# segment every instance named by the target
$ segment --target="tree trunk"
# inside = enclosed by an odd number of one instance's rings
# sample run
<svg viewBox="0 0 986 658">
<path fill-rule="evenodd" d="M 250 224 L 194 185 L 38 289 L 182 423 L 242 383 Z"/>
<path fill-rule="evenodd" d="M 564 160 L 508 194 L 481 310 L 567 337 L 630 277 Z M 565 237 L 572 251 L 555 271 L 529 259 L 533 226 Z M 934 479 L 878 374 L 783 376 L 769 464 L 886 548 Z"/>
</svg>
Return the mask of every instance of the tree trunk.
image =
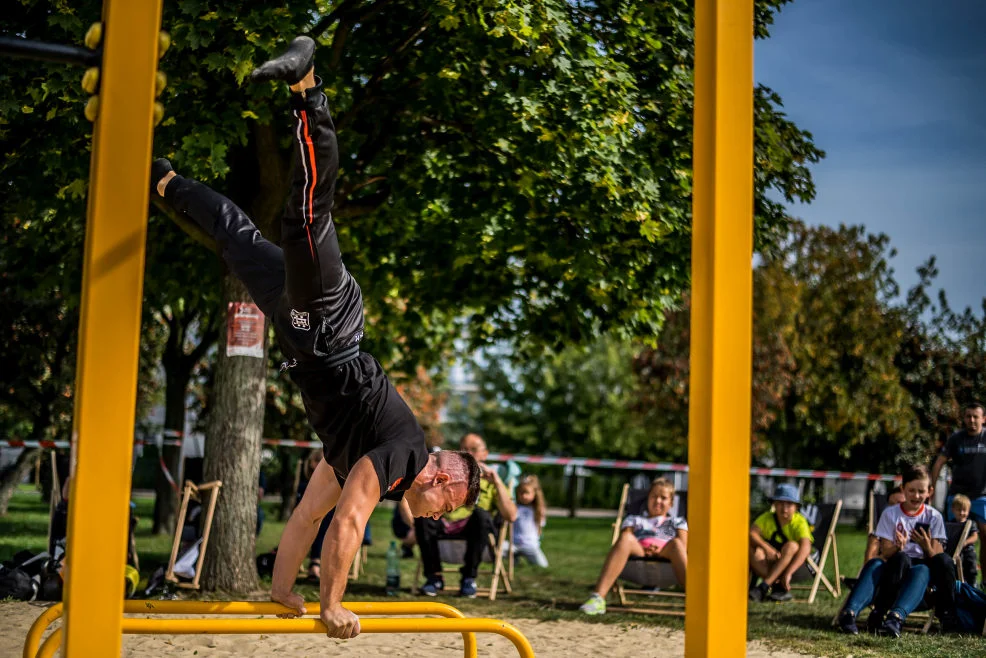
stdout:
<svg viewBox="0 0 986 658">
<path fill-rule="evenodd" d="M 33 467 L 41 452 L 41 448 L 25 448 L 18 457 L 16 462 L 0 473 L 0 517 L 7 515 L 9 503 L 18 485 Z"/>
<path fill-rule="evenodd" d="M 190 369 L 179 367 L 166 369 L 164 429 L 180 433 L 184 441 L 185 398 L 191 373 Z M 168 480 L 160 466 L 157 470 L 153 530 L 153 534 L 170 535 L 174 533 L 178 504 L 178 493 Z M 183 484 L 180 480 L 182 446 L 162 445 L 160 454 L 175 483 L 180 489 Z M 174 438 L 166 435 L 165 440 Z"/>
<path fill-rule="evenodd" d="M 221 480 L 222 484 L 203 567 L 202 590 L 245 593 L 257 589 L 258 581 L 255 560 L 255 539 L 261 442 L 263 425 L 266 367 L 266 355 L 260 359 L 244 356 L 226 357 L 226 332 L 220 331 L 219 352 L 205 448 L 204 477 L 206 481 Z M 245 287 L 230 274 L 223 278 L 223 304 L 251 301 Z"/>
</svg>

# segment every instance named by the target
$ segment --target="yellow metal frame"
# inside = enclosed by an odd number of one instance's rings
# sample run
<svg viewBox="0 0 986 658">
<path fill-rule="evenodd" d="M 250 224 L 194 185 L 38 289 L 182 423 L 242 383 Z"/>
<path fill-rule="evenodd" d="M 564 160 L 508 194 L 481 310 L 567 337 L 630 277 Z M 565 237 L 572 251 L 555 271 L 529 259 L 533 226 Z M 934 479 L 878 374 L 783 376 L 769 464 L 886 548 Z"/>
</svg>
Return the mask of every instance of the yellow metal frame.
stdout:
<svg viewBox="0 0 986 658">
<path fill-rule="evenodd" d="M 689 573 L 686 594 L 686 656 L 728 658 L 746 656 L 747 592 L 748 555 L 745 548 L 737 549 L 736 540 L 747 535 L 749 514 L 750 417 L 752 337 L 753 85 L 753 0 L 696 0 L 694 148 L 689 444 L 690 488 L 689 511 Z"/>
<path fill-rule="evenodd" d="M 291 612 L 284 606 L 271 602 L 233 601 L 175 601 L 129 600 L 124 602 L 124 614 L 157 614 L 166 615 L 189 614 L 246 615 L 273 615 Z M 456 608 L 443 603 L 427 602 L 344 602 L 343 606 L 358 615 L 433 615 L 447 618 L 464 619 L 465 615 Z M 59 602 L 45 610 L 34 622 L 28 632 L 23 651 L 23 658 L 33 658 L 37 656 L 42 637 L 47 628 L 62 616 L 63 606 Z M 477 658 L 477 647 L 474 632 L 462 632 L 465 658 Z M 319 615 L 320 603 L 307 602 L 305 606 L 306 615 Z"/>
<path fill-rule="evenodd" d="M 512 625 L 495 619 L 467 618 L 458 610 L 445 604 L 426 602 L 355 602 L 342 605 L 359 615 L 416 614 L 437 614 L 446 618 L 361 618 L 360 623 L 362 633 L 461 633 L 464 640 L 464 655 L 468 658 L 476 658 L 476 644 L 474 633 L 495 633 L 510 640 L 522 658 L 534 658 L 534 652 L 526 637 Z M 291 619 L 255 618 L 247 619 L 205 618 L 123 618 L 121 626 L 123 634 L 243 634 L 326 633 L 326 626 L 315 616 Z M 133 614 L 190 614 L 271 615 L 289 611 L 280 604 L 261 602 L 145 601 L 126 601 L 125 612 Z M 38 644 L 46 628 L 59 617 L 61 605 L 56 604 L 42 614 L 30 628 L 23 654 L 25 658 L 52 658 L 61 644 L 62 628 L 55 629 L 38 649 Z M 308 603 L 305 614 L 317 615 L 320 609 L 318 603 Z"/>
<path fill-rule="evenodd" d="M 176 627 L 206 631 L 222 621 L 237 632 L 317 632 L 324 630 L 317 620 L 139 620 L 123 618 L 123 580 L 138 351 L 154 92 L 161 0 L 104 0 L 103 22 L 106 26 L 101 71 L 100 109 L 94 132 L 76 386 L 73 471 L 69 515 L 65 621 L 66 656 L 118 656 L 123 632 L 179 632 Z M 691 392 L 689 449 L 691 488 L 691 565 L 687 597 L 686 656 L 731 656 L 745 655 L 747 551 L 735 551 L 735 538 L 745 533 L 748 513 L 749 445 L 745 430 L 750 411 L 752 286 L 752 0 L 696 0 L 696 39 L 693 214 Z M 523 655 L 534 655 L 515 628 L 492 620 L 369 620 L 363 624 L 364 632 L 499 632 L 511 638 Z M 98 526 L 83 521 L 83 511 L 98 508 L 106 510 Z M 50 656 L 61 639 L 60 629 L 44 644 Z"/>
<path fill-rule="evenodd" d="M 69 502 L 65 620 L 66 656 L 108 656 L 120 654 L 125 560 L 140 329 L 155 85 L 162 0 L 104 0 L 100 103 L 93 137 L 77 363 L 73 444 L 74 463 Z M 92 523 L 91 510 L 101 509 L 100 523 Z"/>
</svg>

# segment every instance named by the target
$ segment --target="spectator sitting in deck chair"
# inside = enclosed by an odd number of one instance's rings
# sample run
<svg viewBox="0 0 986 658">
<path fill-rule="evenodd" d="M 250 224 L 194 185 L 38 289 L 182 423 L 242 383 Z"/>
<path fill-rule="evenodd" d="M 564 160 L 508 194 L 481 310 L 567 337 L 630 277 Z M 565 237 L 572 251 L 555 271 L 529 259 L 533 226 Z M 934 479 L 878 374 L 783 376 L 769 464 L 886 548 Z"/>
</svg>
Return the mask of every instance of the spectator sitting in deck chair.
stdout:
<svg viewBox="0 0 986 658">
<path fill-rule="evenodd" d="M 880 540 L 875 533 L 876 529 L 875 522 L 879 521 L 879 515 L 874 521 L 874 527 L 869 528 L 869 532 L 864 557 L 864 564 L 872 559 L 880 557 Z M 902 487 L 898 485 L 887 494 L 887 507 L 898 505 L 905 500 Z"/>
<path fill-rule="evenodd" d="M 687 557 L 687 523 L 683 517 L 675 517 L 671 513 L 675 492 L 674 483 L 664 478 L 657 478 L 652 483 L 648 494 L 646 515 L 628 515 L 622 523 L 620 535 L 608 553 L 591 597 L 580 607 L 580 611 L 589 615 L 598 615 L 606 612 L 605 597 L 622 573 L 630 557 L 661 557 L 670 561 L 677 580 L 683 587 L 686 583 Z"/>
<path fill-rule="evenodd" d="M 978 564 L 975 547 L 978 540 L 977 528 L 974 524 L 960 553 L 963 581 L 970 585 L 975 586 L 978 573 Z M 952 498 L 951 511 L 956 522 L 964 524 L 969 519 L 971 508 L 971 500 L 963 494 L 958 494 Z"/>
<path fill-rule="evenodd" d="M 485 463 L 489 452 L 484 440 L 478 434 L 470 433 L 461 438 L 459 449 L 475 457 L 481 471 L 480 492 L 475 506 L 458 508 L 438 519 L 427 517 L 414 518 L 414 526 L 427 582 L 421 588 L 421 592 L 428 596 L 435 596 L 445 588 L 438 539 L 455 537 L 466 538 L 467 545 L 461 572 L 460 596 L 472 598 L 477 594 L 476 577 L 483 554 L 487 549 L 488 534 L 498 535 L 492 512 L 499 512 L 502 521 L 512 523 L 517 520 L 517 509 L 504 482 L 496 470 Z"/>
<path fill-rule="evenodd" d="M 801 501 L 797 487 L 791 484 L 779 484 L 771 501 L 773 507 L 756 518 L 750 530 L 750 565 L 755 575 L 761 579 L 760 585 L 752 585 L 749 594 L 750 600 L 761 601 L 767 598 L 774 601 L 790 601 L 794 596 L 790 593 L 792 576 L 804 565 L 812 550 L 813 538 L 808 520 L 799 512 Z"/>
<path fill-rule="evenodd" d="M 868 630 L 878 634 L 900 637 L 904 619 L 922 603 L 929 583 L 938 591 L 947 592 L 954 588 L 955 568 L 951 558 L 944 551 L 946 532 L 942 515 L 925 502 L 933 492 L 927 468 L 920 464 L 904 468 L 901 479 L 906 501 L 884 510 L 875 531 L 881 542 L 880 551 L 884 559 L 874 559 L 866 563 L 838 618 L 838 624 L 843 633 L 856 635 L 858 631 L 857 616 L 872 603 L 873 609 L 867 620 Z M 944 623 L 951 623 L 949 603 L 944 597 L 935 602 L 936 614 Z"/>
</svg>

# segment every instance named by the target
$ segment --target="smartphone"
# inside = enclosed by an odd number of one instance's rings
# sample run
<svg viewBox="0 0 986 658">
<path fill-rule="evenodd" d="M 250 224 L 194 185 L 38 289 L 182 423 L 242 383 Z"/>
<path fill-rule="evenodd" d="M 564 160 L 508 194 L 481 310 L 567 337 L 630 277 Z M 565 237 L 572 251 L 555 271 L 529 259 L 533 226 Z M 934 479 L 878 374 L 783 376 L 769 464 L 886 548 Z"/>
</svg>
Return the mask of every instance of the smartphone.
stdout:
<svg viewBox="0 0 986 658">
<path fill-rule="evenodd" d="M 930 524 L 926 523 L 916 523 L 914 530 L 922 530 L 926 533 L 930 535 Z"/>
</svg>

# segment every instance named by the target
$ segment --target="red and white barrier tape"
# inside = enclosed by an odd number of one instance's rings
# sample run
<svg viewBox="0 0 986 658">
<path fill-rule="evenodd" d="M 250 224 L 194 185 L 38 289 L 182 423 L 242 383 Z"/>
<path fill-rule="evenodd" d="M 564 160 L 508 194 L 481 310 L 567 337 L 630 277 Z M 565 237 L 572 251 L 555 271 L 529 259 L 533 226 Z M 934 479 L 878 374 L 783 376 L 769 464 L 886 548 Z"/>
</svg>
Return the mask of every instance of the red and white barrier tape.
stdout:
<svg viewBox="0 0 986 658">
<path fill-rule="evenodd" d="M 641 461 L 525 455 L 520 455 L 501 453 L 490 453 L 488 461 L 514 461 L 520 463 L 526 463 L 556 465 L 570 465 L 597 468 L 668 472 L 688 472 L 689 466 L 682 464 L 645 462 Z M 891 481 L 899 480 L 899 476 L 893 475 L 811 470 L 760 468 L 750 468 L 750 474 L 777 477 L 789 477 L 823 479 L 880 481 Z"/>
<path fill-rule="evenodd" d="M 593 468 L 669 472 L 688 472 L 688 465 L 682 464 L 624 460 L 546 456 L 499 453 L 492 453 L 488 457 L 489 461 L 499 462 L 511 460 L 520 463 L 555 465 L 569 465 Z M 752 467 L 749 474 L 776 477 L 783 477 L 844 480 L 885 481 L 892 482 L 900 479 L 897 475 L 831 471 Z M 12 447 L 37 448 L 69 448 L 69 441 L 24 441 L 9 439 L 0 439 L 0 445 L 6 444 Z M 263 445 L 302 448 L 320 448 L 323 444 L 319 441 L 306 441 L 282 439 L 263 439 Z M 164 439 L 163 445 L 181 445 L 181 439 Z M 154 441 L 136 441 L 135 445 L 154 444 Z M 167 431 L 166 436 L 182 436 L 179 432 Z"/>
<path fill-rule="evenodd" d="M 276 446 L 287 447 L 312 448 L 322 448 L 323 446 L 322 441 L 304 441 L 280 439 L 263 439 L 263 444 Z"/>
<path fill-rule="evenodd" d="M 58 449 L 66 449 L 70 448 L 70 441 L 59 441 L 43 440 L 39 441 L 8 439 L 0 439 L 0 446 L 5 446 L 15 448 L 35 448 Z M 183 441 L 174 439 L 165 439 L 161 443 L 168 446 L 181 446 Z M 156 445 L 155 441 L 136 440 L 133 445 Z"/>
</svg>

